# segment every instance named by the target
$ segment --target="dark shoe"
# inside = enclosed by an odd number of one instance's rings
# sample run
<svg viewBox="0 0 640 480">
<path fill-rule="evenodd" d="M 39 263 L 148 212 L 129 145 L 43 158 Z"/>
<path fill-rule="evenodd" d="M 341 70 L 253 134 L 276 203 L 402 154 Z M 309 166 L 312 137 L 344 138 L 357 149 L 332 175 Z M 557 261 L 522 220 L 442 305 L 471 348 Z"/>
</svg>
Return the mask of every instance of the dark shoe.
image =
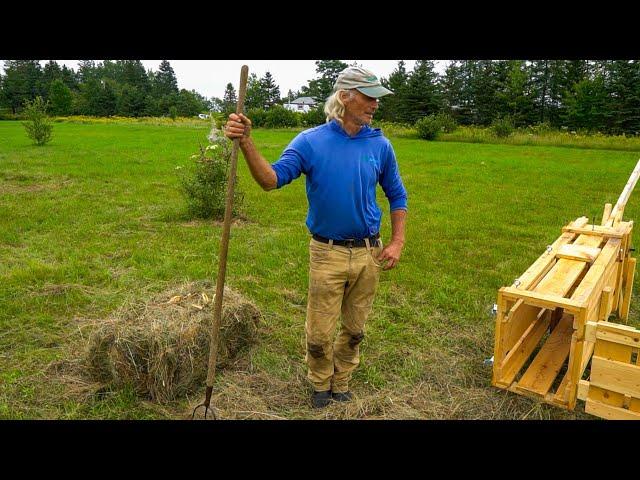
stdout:
<svg viewBox="0 0 640 480">
<path fill-rule="evenodd" d="M 312 404 L 313 408 L 323 408 L 329 405 L 332 398 L 331 391 L 315 391 L 312 396 Z"/>
<path fill-rule="evenodd" d="M 337 402 L 346 402 L 351 400 L 353 396 L 351 392 L 347 390 L 347 392 L 332 393 L 332 399 Z"/>
</svg>

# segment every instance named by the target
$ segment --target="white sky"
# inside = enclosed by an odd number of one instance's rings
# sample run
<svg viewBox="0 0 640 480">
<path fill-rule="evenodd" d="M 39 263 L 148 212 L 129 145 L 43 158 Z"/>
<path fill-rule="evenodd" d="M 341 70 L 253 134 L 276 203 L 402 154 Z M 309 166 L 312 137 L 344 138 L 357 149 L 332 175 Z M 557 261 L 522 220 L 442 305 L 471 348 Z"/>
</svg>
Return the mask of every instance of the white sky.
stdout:
<svg viewBox="0 0 640 480">
<path fill-rule="evenodd" d="M 238 87 L 241 65 L 246 64 L 249 68 L 249 74 L 254 73 L 260 78 L 269 70 L 280 89 L 281 96 L 286 95 L 289 89 L 297 91 L 310 80 L 317 77 L 314 60 L 169 60 L 178 80 L 179 89 L 195 90 L 206 97 L 214 97 L 222 98 L 227 83 L 231 82 L 237 91 Z M 358 64 L 370 70 L 380 77 L 388 77 L 396 67 L 398 60 L 356 60 Z M 145 68 L 157 72 L 161 60 L 141 60 Z M 78 65 L 78 60 L 55 60 L 61 65 L 63 64 L 77 71 Z M 437 70 L 442 73 L 448 61 L 436 61 Z M 411 71 L 416 60 L 405 60 L 406 70 Z M 343 60 L 346 64 L 351 64 L 355 60 Z M 46 64 L 47 60 L 43 60 L 42 65 Z M 0 61 L 3 68 L 5 61 Z M 97 64 L 103 60 L 96 60 Z"/>
</svg>

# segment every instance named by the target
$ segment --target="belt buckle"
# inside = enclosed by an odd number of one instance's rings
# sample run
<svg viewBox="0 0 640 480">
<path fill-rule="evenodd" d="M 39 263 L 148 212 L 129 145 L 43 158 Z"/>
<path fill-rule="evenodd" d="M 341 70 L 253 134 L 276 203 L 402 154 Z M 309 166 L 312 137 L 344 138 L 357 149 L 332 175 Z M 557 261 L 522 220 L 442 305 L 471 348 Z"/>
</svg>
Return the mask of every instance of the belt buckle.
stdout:
<svg viewBox="0 0 640 480">
<path fill-rule="evenodd" d="M 346 239 L 345 242 L 345 246 L 349 248 L 353 248 L 354 246 L 355 239 Z"/>
</svg>

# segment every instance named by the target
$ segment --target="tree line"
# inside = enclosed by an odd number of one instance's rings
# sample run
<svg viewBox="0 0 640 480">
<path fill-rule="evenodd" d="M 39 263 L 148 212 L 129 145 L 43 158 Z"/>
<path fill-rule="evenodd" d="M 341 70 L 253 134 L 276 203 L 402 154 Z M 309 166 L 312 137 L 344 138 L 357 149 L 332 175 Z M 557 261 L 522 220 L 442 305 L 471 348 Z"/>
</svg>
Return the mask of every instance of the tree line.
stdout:
<svg viewBox="0 0 640 480">
<path fill-rule="evenodd" d="M 376 118 L 380 120 L 413 124 L 420 118 L 434 114 L 448 114 L 460 124 L 487 126 L 498 120 L 507 120 L 517 127 L 542 124 L 555 128 L 579 129 L 614 134 L 637 134 L 640 130 L 640 60 L 457 60 L 449 62 L 443 74 L 436 71 L 434 60 L 417 60 L 412 70 L 408 70 L 404 61 L 399 61 L 394 71 L 380 82 L 396 93 L 382 98 Z M 204 111 L 235 112 L 237 97 L 232 83 L 228 83 L 222 99 L 204 97 L 193 90 L 178 89 L 176 76 L 168 61 L 162 61 L 157 72 L 146 71 L 140 60 L 107 60 L 98 64 L 90 60 L 80 60 L 77 71 L 50 61 L 42 68 L 39 60 L 7 60 L 4 75 L 0 75 L 0 105 L 14 113 L 20 113 L 25 101 L 40 96 L 49 101 L 50 114 L 63 115 L 76 114 L 102 116 L 115 115 L 130 116 L 195 115 Z M 247 110 L 267 110 L 301 96 L 309 96 L 322 103 L 330 95 L 337 75 L 349 65 L 339 60 L 320 60 L 316 62 L 316 77 L 296 91 L 289 90 L 284 97 L 269 71 L 261 78 L 250 74 L 245 104 Z"/>
<path fill-rule="evenodd" d="M 14 114 L 20 113 L 26 102 L 40 96 L 49 103 L 49 113 L 56 115 L 73 115 L 108 116 L 117 115 L 134 117 L 171 115 L 188 116 L 196 115 L 211 108 L 211 101 L 193 90 L 178 89 L 175 72 L 168 61 L 162 61 L 157 72 L 146 70 L 140 60 L 108 60 L 98 63 L 92 60 L 79 60 L 77 71 L 64 65 L 60 66 L 56 61 L 49 61 L 42 67 L 39 60 L 5 60 L 4 74 L 0 76 L 0 105 Z"/>
<path fill-rule="evenodd" d="M 458 60 L 450 62 L 442 75 L 435 71 L 434 61 L 418 60 L 409 73 L 403 61 L 398 62 L 396 69 L 382 83 L 396 93 L 382 99 L 377 117 L 387 120 L 411 123 L 426 115 L 444 113 L 451 115 L 459 124 L 487 126 L 500 119 L 508 119 L 517 127 L 544 124 L 554 128 L 595 131 L 611 134 L 640 134 L 640 62 L 636 60 L 534 60 Z"/>
</svg>

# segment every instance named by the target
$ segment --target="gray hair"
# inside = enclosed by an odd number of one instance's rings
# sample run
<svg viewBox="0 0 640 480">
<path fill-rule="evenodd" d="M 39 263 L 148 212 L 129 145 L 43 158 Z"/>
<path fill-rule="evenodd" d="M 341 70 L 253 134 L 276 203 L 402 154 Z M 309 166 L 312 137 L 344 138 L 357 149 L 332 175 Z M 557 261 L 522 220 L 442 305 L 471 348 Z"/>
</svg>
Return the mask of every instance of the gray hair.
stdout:
<svg viewBox="0 0 640 480">
<path fill-rule="evenodd" d="M 330 96 L 327 100 L 324 106 L 324 111 L 326 115 L 326 122 L 330 122 L 334 117 L 342 126 L 343 122 L 343 118 L 345 110 L 345 106 L 340 97 L 342 92 L 348 92 L 350 96 L 354 96 L 354 91 L 350 90 L 339 89 Z"/>
</svg>

